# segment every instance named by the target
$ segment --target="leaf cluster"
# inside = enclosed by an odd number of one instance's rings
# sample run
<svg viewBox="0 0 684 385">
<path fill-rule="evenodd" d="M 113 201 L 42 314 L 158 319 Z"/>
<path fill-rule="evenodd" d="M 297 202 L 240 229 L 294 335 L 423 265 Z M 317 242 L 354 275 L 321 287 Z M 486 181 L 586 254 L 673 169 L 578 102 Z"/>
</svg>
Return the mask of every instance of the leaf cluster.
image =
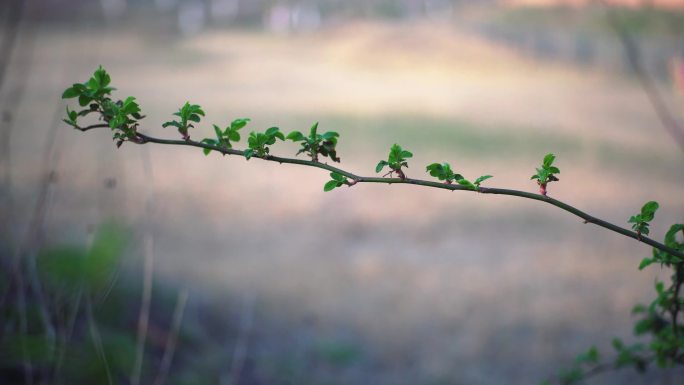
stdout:
<svg viewBox="0 0 684 385">
<path fill-rule="evenodd" d="M 669 285 L 659 279 L 654 285 L 656 296 L 648 305 L 639 304 L 633 307 L 632 315 L 638 316 L 633 329 L 635 336 L 650 337 L 650 342 L 627 345 L 619 338 L 613 338 L 612 345 L 616 354 L 611 365 L 603 364 L 602 368 L 616 368 L 632 367 L 642 373 L 653 363 L 662 368 L 666 368 L 684 364 L 684 327 L 680 321 L 684 307 L 684 301 L 680 296 L 680 290 L 684 282 L 684 259 L 653 248 L 653 258 L 644 258 L 639 265 L 639 271 L 656 262 L 673 270 Z M 598 352 L 578 357 L 578 362 L 592 364 L 584 366 L 577 364 L 573 367 L 560 373 L 557 381 L 562 384 L 578 384 L 585 380 L 589 373 L 599 367 Z M 673 224 L 665 236 L 664 244 L 675 250 L 684 251 L 684 224 Z M 639 220 L 630 221 L 631 223 L 646 222 L 652 220 L 658 207 L 657 202 L 648 202 L 643 206 L 640 214 L 636 216 Z"/>
<path fill-rule="evenodd" d="M 376 174 L 382 171 L 384 167 L 388 166 L 390 170 L 390 174 L 394 172 L 398 174 L 401 179 L 405 179 L 405 176 L 402 170 L 402 167 L 408 167 L 407 159 L 412 158 L 413 154 L 409 151 L 405 150 L 398 144 L 394 144 L 391 148 L 387 160 L 382 160 L 377 164 L 376 169 Z"/>
<path fill-rule="evenodd" d="M 62 97 L 63 99 L 78 98 L 78 102 L 81 107 L 87 106 L 93 102 L 100 102 L 106 95 L 110 95 L 115 88 L 109 86 L 111 79 L 110 75 L 100 66 L 93 74 L 89 80 L 83 83 L 76 83 L 64 90 Z"/>
<path fill-rule="evenodd" d="M 322 134 L 318 134 L 317 131 L 319 123 L 317 121 L 311 128 L 308 136 L 303 135 L 300 131 L 294 131 L 288 134 L 286 139 L 291 140 L 294 142 L 300 142 L 301 146 L 297 154 L 306 153 L 314 162 L 318 162 L 318 155 L 328 157 L 335 162 L 340 162 L 340 158 L 336 155 L 336 147 L 339 135 L 337 132 L 329 131 Z"/>
<path fill-rule="evenodd" d="M 648 235 L 650 231 L 649 227 L 650 223 L 654 218 L 655 213 L 659 207 L 658 203 L 654 201 L 649 201 L 641 208 L 641 212 L 639 214 L 631 216 L 628 221 L 628 223 L 632 223 L 632 229 L 636 231 L 639 235 L 640 234 Z"/>
<path fill-rule="evenodd" d="M 684 260 L 679 257 L 657 249 L 653 247 L 652 258 L 644 258 L 639 265 L 640 270 L 654 263 L 658 263 L 665 266 L 670 267 L 674 265 L 683 264 Z M 677 239 L 677 234 L 680 233 L 684 236 L 684 224 L 673 224 L 666 234 L 664 240 L 665 245 L 676 250 L 684 251 L 684 241 L 680 243 Z"/>
<path fill-rule="evenodd" d="M 83 83 L 76 83 L 64 90 L 62 99 L 78 98 L 78 102 L 81 107 L 88 107 L 79 111 L 71 110 L 66 106 L 66 118 L 62 120 L 69 125 L 79 129 L 78 118 L 83 117 L 91 113 L 100 113 L 100 119 L 104 120 L 111 129 L 115 131 L 113 137 L 119 146 L 126 140 L 137 140 L 136 135 L 139 120 L 143 118 L 140 107 L 134 97 L 129 97 L 124 100 L 113 101 L 110 96 L 114 88 L 110 86 L 111 76 L 100 66 L 93 74 L 89 80 Z"/>
<path fill-rule="evenodd" d="M 537 180 L 538 185 L 539 184 L 542 195 L 546 195 L 546 187 L 548 183 L 560 180 L 555 176 L 561 172 L 557 167 L 553 166 L 553 163 L 555 159 L 555 155 L 549 152 L 544 158 L 542 164 L 540 168 L 536 168 L 536 174 L 532 175 L 530 179 L 533 180 Z"/>
<path fill-rule="evenodd" d="M 192 122 L 199 123 L 201 119 L 201 116 L 205 116 L 205 113 L 200 106 L 187 102 L 176 112 L 172 115 L 178 116 L 181 120 L 176 120 L 168 121 L 162 124 L 163 128 L 170 126 L 176 127 L 181 134 L 184 140 L 189 140 L 190 138 L 188 132 L 188 128 L 194 128 Z"/>
<path fill-rule="evenodd" d="M 239 130 L 246 126 L 250 119 L 246 118 L 235 119 L 229 126 L 224 129 L 222 129 L 214 123 L 213 127 L 216 135 L 216 139 L 208 138 L 203 139 L 201 142 L 202 143 L 224 148 L 232 148 L 232 142 L 238 142 L 241 138 Z M 204 148 L 203 150 L 205 155 L 207 155 L 211 152 L 211 148 Z"/>
<path fill-rule="evenodd" d="M 488 175 L 479 176 L 475 181 L 472 182 L 466 179 L 460 174 L 453 172 L 449 163 L 432 163 L 426 167 L 426 171 L 432 176 L 448 184 L 452 184 L 455 180 L 460 185 L 467 187 L 472 190 L 479 192 L 480 184 L 484 181 L 494 176 Z"/>
<path fill-rule="evenodd" d="M 275 144 L 276 140 L 279 139 L 284 141 L 285 137 L 278 127 L 270 127 L 264 133 L 255 132 L 251 132 L 248 138 L 248 146 L 249 148 L 244 151 L 245 158 L 249 160 L 253 156 L 265 157 L 269 155 L 270 150 L 268 146 Z"/>
<path fill-rule="evenodd" d="M 341 174 L 336 172 L 331 172 L 333 173 L 330 173 L 331 180 L 327 182 L 324 186 L 324 192 L 327 192 L 339 187 L 343 185 L 351 185 L 351 184 L 345 176 Z"/>
</svg>

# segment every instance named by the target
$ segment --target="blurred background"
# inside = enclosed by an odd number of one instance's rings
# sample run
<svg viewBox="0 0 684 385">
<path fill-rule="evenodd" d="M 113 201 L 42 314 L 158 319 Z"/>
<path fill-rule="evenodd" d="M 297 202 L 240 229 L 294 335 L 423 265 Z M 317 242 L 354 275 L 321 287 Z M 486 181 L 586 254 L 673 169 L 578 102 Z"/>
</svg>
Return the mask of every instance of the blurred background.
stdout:
<svg viewBox="0 0 684 385">
<path fill-rule="evenodd" d="M 656 240 L 684 216 L 684 152 L 673 125 L 684 125 L 684 3 L 680 0 L 606 0 L 603 5 L 580 0 L 4 0 L 0 6 L 0 212 L 2 239 L 0 383 L 296 384 L 531 384 L 553 375 L 593 344 L 608 356 L 613 335 L 633 342 L 631 306 L 651 300 L 654 280 L 670 274 L 656 266 L 640 272 L 637 264 L 652 251 L 636 241 L 588 224 L 552 206 L 510 197 L 448 192 L 403 185 L 362 185 L 322 193 L 329 174 L 315 169 L 209 154 L 193 148 L 126 144 L 117 150 L 107 129 L 81 133 L 62 123 L 66 103 L 59 98 L 66 86 L 87 80 L 100 64 L 111 74 L 116 97 L 136 96 L 146 117 L 140 131 L 155 136 L 178 139 L 176 130 L 160 128 L 186 100 L 201 105 L 208 115 L 191 134 L 194 139 L 213 136 L 212 123 L 224 126 L 236 118 L 252 118 L 242 135 L 269 127 L 305 131 L 317 120 L 322 131 L 338 131 L 342 168 L 369 177 L 394 142 L 415 153 L 406 175 L 426 179 L 425 165 L 445 161 L 467 178 L 494 175 L 485 185 L 536 192 L 531 176 L 546 152 L 556 153 L 561 179 L 549 187 L 550 195 L 621 226 L 649 199 L 661 202 L 651 233 Z M 593 384 L 676 384 L 682 370 L 652 370 L 643 375 L 627 370 L 598 376 Z M 272 153 L 292 157 L 298 149 L 293 143 L 277 143 Z M 657 113 L 672 119 L 669 131 Z"/>
</svg>

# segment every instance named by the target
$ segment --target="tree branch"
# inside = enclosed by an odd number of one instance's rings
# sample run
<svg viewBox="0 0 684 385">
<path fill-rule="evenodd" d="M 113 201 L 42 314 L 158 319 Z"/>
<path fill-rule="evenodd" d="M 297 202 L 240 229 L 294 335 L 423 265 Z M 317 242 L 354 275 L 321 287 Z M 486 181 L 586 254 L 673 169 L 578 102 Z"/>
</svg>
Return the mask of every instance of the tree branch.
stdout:
<svg viewBox="0 0 684 385">
<path fill-rule="evenodd" d="M 468 187 L 456 184 L 449 184 L 410 178 L 401 179 L 397 178 L 367 177 L 358 175 L 327 164 L 306 160 L 268 155 L 264 156 L 255 155 L 251 157 L 268 161 L 314 167 L 341 174 L 353 180 L 352 185 L 364 183 L 408 184 L 454 191 L 458 190 L 478 192 L 483 194 L 508 195 L 544 202 L 559 208 L 583 219 L 585 223 L 591 223 L 647 244 L 677 257 L 684 258 L 684 252 L 676 250 L 645 236 L 623 228 L 611 223 L 588 214 L 566 203 L 544 195 L 509 189 L 480 187 L 479 192 Z M 137 133 L 137 137 L 141 139 L 140 144 L 151 143 L 197 147 L 216 151 L 224 155 L 235 155 L 244 156 L 244 151 L 216 146 L 191 140 L 179 140 L 163 139 Z"/>
</svg>

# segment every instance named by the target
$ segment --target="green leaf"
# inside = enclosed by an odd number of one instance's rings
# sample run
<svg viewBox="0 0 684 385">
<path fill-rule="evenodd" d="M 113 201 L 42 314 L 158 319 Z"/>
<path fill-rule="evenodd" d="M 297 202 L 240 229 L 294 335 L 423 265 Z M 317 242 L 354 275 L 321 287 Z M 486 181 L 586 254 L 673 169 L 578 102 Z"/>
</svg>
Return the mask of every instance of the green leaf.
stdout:
<svg viewBox="0 0 684 385">
<path fill-rule="evenodd" d="M 126 99 L 123 103 L 122 107 L 122 111 L 126 114 L 133 114 L 138 113 L 141 111 L 139 106 L 137 102 L 136 101 L 135 97 L 130 96 L 126 98 Z"/>
<path fill-rule="evenodd" d="M 664 241 L 667 246 L 675 249 L 682 250 L 684 247 L 684 242 L 681 243 L 677 241 L 676 236 L 677 232 L 682 232 L 684 235 L 684 224 L 673 224 L 670 228 L 666 234 Z"/>
<path fill-rule="evenodd" d="M 639 270 L 643 270 L 646 267 L 650 265 L 654 262 L 654 260 L 650 258 L 644 258 L 639 265 Z"/>
<path fill-rule="evenodd" d="M 291 140 L 294 142 L 298 142 L 306 139 L 305 138 L 305 137 L 301 132 L 297 131 L 293 131 L 288 134 L 286 138 L 287 140 Z"/>
<path fill-rule="evenodd" d="M 659 207 L 658 203 L 654 201 L 649 201 L 642 207 L 641 211 L 641 215 L 644 221 L 648 222 L 652 220 L 654 217 L 655 213 Z"/>
<path fill-rule="evenodd" d="M 217 137 L 217 139 L 221 139 L 223 135 L 221 128 L 215 124 L 213 124 L 213 126 L 215 133 Z"/>
<path fill-rule="evenodd" d="M 401 158 L 406 159 L 410 158 L 414 155 L 409 151 L 403 150 L 400 154 Z"/>
<path fill-rule="evenodd" d="M 388 163 L 392 164 L 400 162 L 402 149 L 399 145 L 395 143 L 390 149 L 390 151 L 388 157 Z"/>
<path fill-rule="evenodd" d="M 235 131 L 236 131 L 242 128 L 247 125 L 247 123 L 252 119 L 246 118 L 238 118 L 240 119 L 235 119 L 231 124 L 231 129 Z"/>
<path fill-rule="evenodd" d="M 555 159 L 555 155 L 551 153 L 549 153 L 544 157 L 543 164 L 546 168 L 550 167 Z"/>
<path fill-rule="evenodd" d="M 621 339 L 617 338 L 613 338 L 611 343 L 613 347 L 615 350 L 620 351 L 624 349 L 624 345 Z"/>
<path fill-rule="evenodd" d="M 175 121 L 169 121 L 162 124 L 162 127 L 165 128 L 169 126 L 173 126 L 179 128 L 179 129 L 183 127 L 182 126 L 179 122 Z"/>
<path fill-rule="evenodd" d="M 376 169 L 376 173 L 380 173 L 384 167 L 388 165 L 388 162 L 384 160 L 382 160 L 377 164 Z"/>
<path fill-rule="evenodd" d="M 202 142 L 200 143 L 204 143 L 209 145 L 218 146 L 219 144 L 220 143 L 216 140 L 208 138 L 206 138 L 200 141 Z M 213 150 L 210 148 L 203 148 L 203 151 L 205 155 L 207 155 Z"/>
<path fill-rule="evenodd" d="M 236 131 L 232 131 L 232 130 L 228 132 L 228 139 L 231 141 L 236 142 L 240 141 L 241 137 L 239 133 Z"/>
<path fill-rule="evenodd" d="M 280 132 L 278 127 L 271 127 L 266 130 L 265 135 L 269 136 L 273 136 Z"/>
<path fill-rule="evenodd" d="M 77 119 L 78 115 L 79 114 L 75 111 L 70 111 L 68 107 L 68 105 L 66 108 L 67 116 L 71 122 L 75 123 Z"/>
<path fill-rule="evenodd" d="M 83 94 L 81 94 L 78 99 L 80 107 L 81 106 L 85 106 L 89 104 L 93 99 L 93 98 L 87 95 Z"/>
<path fill-rule="evenodd" d="M 457 183 L 460 185 L 468 187 L 472 189 L 477 190 L 477 186 L 472 183 L 469 181 L 463 178 L 457 180 Z"/>
<path fill-rule="evenodd" d="M 636 304 L 632 309 L 631 314 L 634 315 L 639 314 L 646 313 L 647 309 L 644 305 L 640 304 Z"/>
<path fill-rule="evenodd" d="M 245 158 L 248 160 L 254 155 L 254 150 L 250 148 L 245 150 L 244 153 Z"/>
<path fill-rule="evenodd" d="M 600 359 L 600 355 L 597 348 L 593 346 L 586 352 L 581 354 L 576 357 L 576 363 L 581 364 L 594 364 L 598 363 L 599 359 Z"/>
<path fill-rule="evenodd" d="M 88 81 L 87 84 L 88 88 L 89 88 L 94 91 L 96 91 L 100 89 L 100 84 L 99 79 L 95 77 L 91 77 Z"/>
<path fill-rule="evenodd" d="M 73 87 L 68 87 L 70 88 L 65 89 L 62 95 L 62 99 L 66 99 L 78 97 L 81 93 L 77 88 Z"/>
<path fill-rule="evenodd" d="M 332 181 L 328 181 L 324 186 L 324 192 L 327 192 L 332 190 L 337 187 L 341 186 L 341 183 L 335 180 L 330 180 Z"/>
<path fill-rule="evenodd" d="M 475 185 L 479 187 L 482 182 L 493 177 L 492 175 L 485 175 L 477 178 L 474 182 Z"/>
<path fill-rule="evenodd" d="M 664 283 L 660 281 L 657 281 L 654 286 L 656 291 L 659 295 L 662 295 L 664 292 Z"/>
<path fill-rule="evenodd" d="M 332 179 L 337 181 L 340 182 L 344 182 L 346 181 L 346 177 L 343 175 L 335 172 L 331 172 L 330 175 Z"/>
<path fill-rule="evenodd" d="M 339 133 L 330 131 L 325 133 L 320 136 L 325 140 L 330 140 L 339 137 Z"/>
<path fill-rule="evenodd" d="M 634 334 L 638 336 L 638 335 L 642 335 L 652 330 L 654 325 L 651 318 L 645 318 L 636 322 L 634 326 Z"/>
<path fill-rule="evenodd" d="M 319 123 L 317 122 L 315 122 L 310 129 L 310 137 L 314 139 L 315 139 L 317 135 L 317 131 Z"/>
</svg>

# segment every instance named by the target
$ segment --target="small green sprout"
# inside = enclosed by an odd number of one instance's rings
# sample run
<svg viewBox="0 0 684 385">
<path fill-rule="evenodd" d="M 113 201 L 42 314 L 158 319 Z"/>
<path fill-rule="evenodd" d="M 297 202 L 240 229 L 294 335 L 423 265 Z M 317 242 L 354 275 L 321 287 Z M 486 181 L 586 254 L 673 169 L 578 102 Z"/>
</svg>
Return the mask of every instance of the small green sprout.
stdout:
<svg viewBox="0 0 684 385">
<path fill-rule="evenodd" d="M 327 192 L 339 187 L 343 185 L 347 185 L 349 186 L 353 185 L 353 182 L 349 182 L 345 176 L 341 174 L 336 172 L 330 173 L 331 180 L 327 182 L 324 186 L 324 191 Z"/>
<path fill-rule="evenodd" d="M 555 159 L 555 154 L 549 153 L 544 157 L 543 162 L 541 168 L 536 168 L 537 174 L 532 175 L 531 179 L 534 180 L 536 179 L 538 184 L 540 188 L 540 194 L 546 196 L 547 194 L 547 184 L 555 181 L 559 181 L 555 174 L 559 174 L 560 170 L 556 167 L 552 165 Z"/>
<path fill-rule="evenodd" d="M 648 235 L 650 231 L 649 227 L 650 223 L 654 218 L 655 213 L 659 207 L 658 203 L 654 201 L 649 201 L 641 208 L 641 212 L 639 214 L 631 216 L 628 221 L 628 223 L 632 223 L 632 229 L 637 232 L 638 236 L 644 235 Z"/>
<path fill-rule="evenodd" d="M 135 98 L 131 97 L 114 102 L 110 97 L 111 93 L 115 88 L 109 86 L 111 82 L 111 77 L 100 65 L 88 81 L 81 83 L 76 83 L 64 90 L 61 98 L 65 99 L 78 98 L 79 105 L 86 108 L 79 111 L 70 110 L 67 105 L 66 112 L 67 116 L 63 121 L 74 128 L 83 129 L 78 123 L 78 118 L 93 113 L 99 113 L 101 117 L 114 132 L 113 137 L 119 147 L 125 140 L 138 141 L 137 133 L 138 121 L 143 118 L 140 107 Z"/>
<path fill-rule="evenodd" d="M 426 170 L 431 176 L 436 177 L 441 181 L 443 181 L 447 184 L 452 184 L 456 180 L 463 179 L 462 175 L 454 173 L 448 163 L 432 163 L 426 167 Z"/>
<path fill-rule="evenodd" d="M 249 160 L 253 156 L 265 157 L 269 156 L 270 150 L 268 146 L 275 144 L 276 139 L 285 140 L 285 137 L 278 127 L 271 127 L 263 133 L 251 132 L 248 138 L 248 144 L 249 148 L 244 151 L 245 158 Z"/>
<path fill-rule="evenodd" d="M 180 121 L 176 120 L 166 122 L 162 124 L 162 127 L 166 127 L 171 126 L 176 127 L 184 140 L 191 140 L 188 131 L 189 128 L 194 128 L 194 125 L 190 122 L 199 123 L 201 119 L 200 116 L 205 116 L 204 112 L 199 105 L 191 104 L 187 101 L 179 110 L 172 115 L 180 117 Z"/>
<path fill-rule="evenodd" d="M 478 178 L 473 182 L 466 179 L 460 174 L 454 173 L 451 167 L 448 163 L 434 163 L 426 166 L 426 171 L 432 176 L 437 177 L 439 180 L 443 180 L 447 184 L 452 184 L 455 180 L 460 185 L 467 187 L 472 190 L 479 191 L 481 182 L 493 177 L 490 175 L 485 175 Z"/>
<path fill-rule="evenodd" d="M 337 157 L 336 152 L 336 146 L 339 135 L 337 132 L 329 131 L 322 134 L 318 134 L 317 131 L 319 123 L 317 122 L 311 127 L 309 136 L 304 136 L 300 131 L 294 131 L 288 134 L 286 139 L 291 140 L 294 142 L 301 142 L 301 147 L 297 153 L 297 155 L 304 153 L 308 154 L 312 161 L 317 162 L 319 161 L 318 156 L 320 155 L 329 157 L 335 162 L 340 162 L 340 158 Z"/>
<path fill-rule="evenodd" d="M 472 190 L 476 191 L 480 191 L 480 184 L 484 181 L 488 179 L 494 177 L 491 175 L 486 175 L 478 177 L 475 181 L 472 182 L 464 178 L 458 179 L 457 182 L 460 185 L 467 187 Z"/>
<path fill-rule="evenodd" d="M 382 160 L 377 164 L 376 169 L 376 173 L 381 172 L 384 167 L 388 166 L 390 170 L 387 175 L 391 175 L 396 172 L 398 176 L 402 180 L 406 178 L 405 174 L 402 169 L 402 167 L 408 167 L 407 159 L 411 158 L 414 155 L 410 152 L 402 149 L 402 147 L 395 143 L 391 148 L 387 160 Z"/>
<path fill-rule="evenodd" d="M 232 142 L 238 142 L 241 138 L 239 131 L 241 129 L 251 120 L 247 118 L 235 119 L 229 126 L 224 129 L 222 129 L 214 123 L 213 127 L 216 135 L 216 139 L 206 138 L 201 141 L 203 143 L 224 148 L 232 148 Z M 208 147 L 203 149 L 205 155 L 208 155 L 212 150 Z"/>
</svg>

